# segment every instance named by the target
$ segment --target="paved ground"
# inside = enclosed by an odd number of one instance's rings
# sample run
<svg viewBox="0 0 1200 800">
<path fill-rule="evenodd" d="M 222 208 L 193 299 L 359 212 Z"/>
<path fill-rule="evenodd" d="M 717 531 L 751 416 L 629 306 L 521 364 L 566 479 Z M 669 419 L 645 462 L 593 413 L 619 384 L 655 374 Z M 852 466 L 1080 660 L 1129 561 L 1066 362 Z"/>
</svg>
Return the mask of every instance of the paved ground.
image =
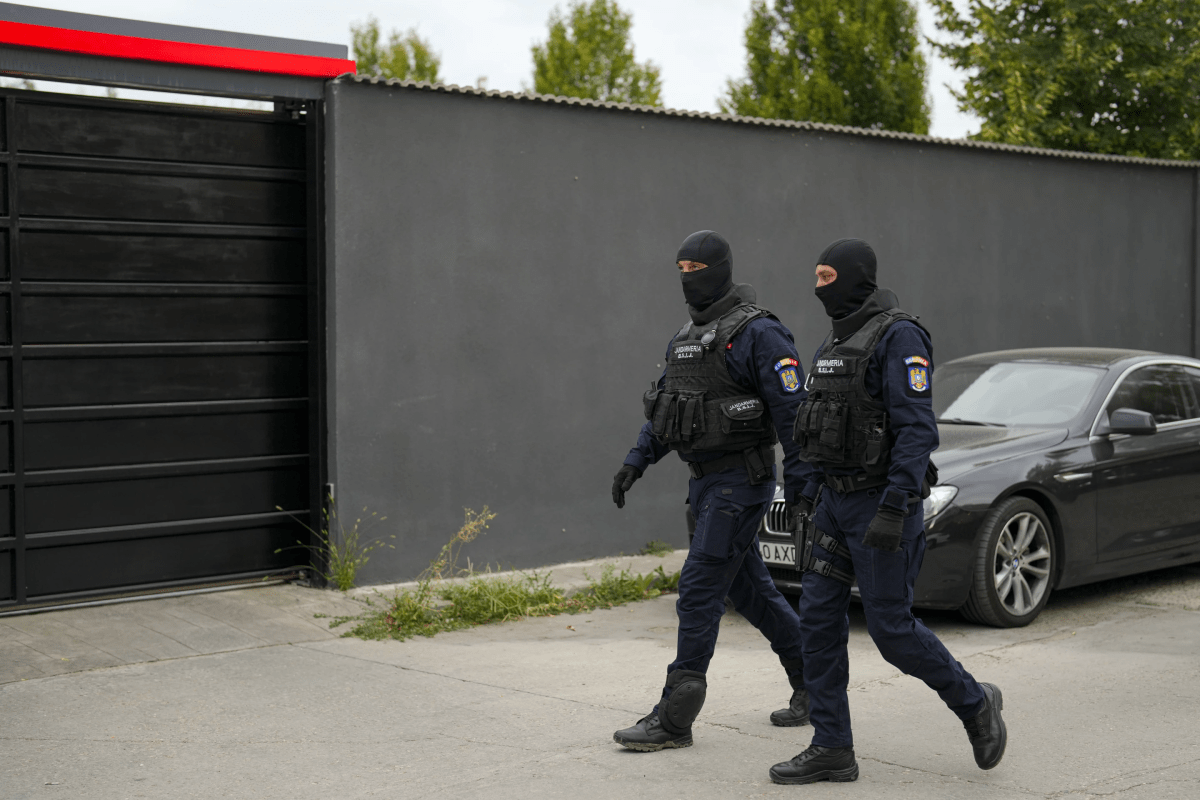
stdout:
<svg viewBox="0 0 1200 800">
<path fill-rule="evenodd" d="M 522 621 L 401 643 L 339 639 L 311 614 L 344 612 L 354 601 L 330 592 L 279 586 L 0 619 L 0 798 L 466 798 L 755 797 L 892 798 L 1200 798 L 1200 567 L 1191 567 L 1059 593 L 1036 624 L 1016 632 L 978 628 L 941 613 L 923 615 L 968 669 L 1004 688 L 1011 744 L 1003 764 L 987 773 L 975 769 L 962 727 L 927 688 L 881 661 L 859 616 L 852 616 L 851 700 L 862 778 L 851 784 L 780 787 L 767 781 L 766 769 L 805 747 L 812 729 L 774 729 L 765 718 L 789 693 L 781 670 L 755 630 L 734 614 L 726 616 L 694 748 L 654 754 L 628 752 L 611 743 L 611 732 L 648 711 L 674 648 L 673 597 L 591 614 Z"/>
</svg>

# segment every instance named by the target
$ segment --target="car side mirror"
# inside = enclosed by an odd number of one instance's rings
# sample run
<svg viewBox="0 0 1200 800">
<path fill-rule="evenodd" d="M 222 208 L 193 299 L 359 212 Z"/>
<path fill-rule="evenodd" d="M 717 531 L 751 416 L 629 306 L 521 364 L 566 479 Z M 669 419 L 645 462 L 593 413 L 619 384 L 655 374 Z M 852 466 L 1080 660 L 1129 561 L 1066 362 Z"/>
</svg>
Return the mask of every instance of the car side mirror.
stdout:
<svg viewBox="0 0 1200 800">
<path fill-rule="evenodd" d="M 1157 433 L 1157 426 L 1152 415 L 1148 412 L 1126 408 L 1119 408 L 1109 413 L 1109 433 L 1133 435 L 1151 435 Z"/>
</svg>

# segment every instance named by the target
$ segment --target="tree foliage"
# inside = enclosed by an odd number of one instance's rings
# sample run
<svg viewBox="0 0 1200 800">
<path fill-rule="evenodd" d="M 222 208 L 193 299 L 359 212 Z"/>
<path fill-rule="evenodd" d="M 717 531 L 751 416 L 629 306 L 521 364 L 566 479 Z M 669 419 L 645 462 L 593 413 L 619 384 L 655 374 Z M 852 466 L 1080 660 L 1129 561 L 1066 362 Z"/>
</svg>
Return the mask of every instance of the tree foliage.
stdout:
<svg viewBox="0 0 1200 800">
<path fill-rule="evenodd" d="M 926 93 L 926 62 L 920 50 L 916 10 L 909 0 L 773 0 L 753 0 L 745 35 L 748 75 L 739 81 L 730 80 L 725 95 L 717 101 L 724 113 L 781 119 L 801 120 L 925 134 L 929 126 L 929 105 Z"/>
<path fill-rule="evenodd" d="M 951 35 L 951 41 L 933 44 L 957 67 L 972 71 L 963 89 L 955 94 L 961 108 L 984 118 L 978 139 L 1005 143 L 1171 159 L 1200 159 L 1200 3 L 1193 0 L 972 0 L 962 15 L 950 0 L 933 0 L 939 29 Z"/>
<path fill-rule="evenodd" d="M 382 43 L 379 23 L 376 18 L 370 16 L 365 23 L 351 25 L 352 51 L 358 73 L 371 76 L 438 83 L 442 80 L 439 74 L 441 59 L 432 50 L 430 43 L 420 37 L 413 28 L 402 34 L 396 30 L 391 31 L 386 44 Z"/>
<path fill-rule="evenodd" d="M 661 105 L 660 69 L 652 62 L 636 63 L 630 37 L 632 15 L 623 11 L 614 0 L 578 0 L 569 4 L 566 14 L 556 7 L 549 17 L 549 35 L 546 42 L 532 46 L 534 69 L 534 89 L 537 93 L 657 106 Z"/>
</svg>

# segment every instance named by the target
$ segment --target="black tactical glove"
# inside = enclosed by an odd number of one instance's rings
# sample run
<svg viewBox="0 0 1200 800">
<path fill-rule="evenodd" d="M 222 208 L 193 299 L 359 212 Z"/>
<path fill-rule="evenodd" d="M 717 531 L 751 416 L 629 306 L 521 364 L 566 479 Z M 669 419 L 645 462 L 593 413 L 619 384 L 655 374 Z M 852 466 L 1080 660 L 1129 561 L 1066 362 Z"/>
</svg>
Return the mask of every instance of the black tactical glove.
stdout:
<svg viewBox="0 0 1200 800">
<path fill-rule="evenodd" d="M 625 501 L 625 492 L 629 490 L 635 481 L 642 476 L 643 471 L 631 465 L 626 464 L 622 466 L 614 478 L 612 492 L 613 500 L 618 508 L 623 508 Z"/>
<path fill-rule="evenodd" d="M 880 506 L 875 516 L 869 525 L 863 540 L 863 545 L 887 552 L 894 553 L 899 551 L 901 543 L 905 512 L 901 509 L 896 509 L 886 506 Z"/>
</svg>

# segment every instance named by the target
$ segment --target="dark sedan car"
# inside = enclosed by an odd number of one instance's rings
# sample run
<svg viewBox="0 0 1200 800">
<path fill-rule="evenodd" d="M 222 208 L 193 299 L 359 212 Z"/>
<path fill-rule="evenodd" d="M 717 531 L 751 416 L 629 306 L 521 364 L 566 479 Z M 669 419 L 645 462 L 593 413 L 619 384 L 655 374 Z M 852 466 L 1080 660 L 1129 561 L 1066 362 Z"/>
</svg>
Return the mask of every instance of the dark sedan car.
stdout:
<svg viewBox="0 0 1200 800">
<path fill-rule="evenodd" d="M 1045 348 L 984 353 L 948 362 L 937 369 L 934 398 L 941 443 L 933 458 L 940 471 L 940 483 L 925 502 L 927 550 L 915 590 L 915 606 L 958 610 L 970 620 L 1002 628 L 1030 624 L 1044 607 L 1052 590 L 1200 560 L 1200 360 L 1141 351 L 1085 348 Z M 786 591 L 799 589 L 789 536 L 783 532 L 783 502 L 778 492 L 760 532 L 761 549 L 776 583 Z"/>
</svg>

